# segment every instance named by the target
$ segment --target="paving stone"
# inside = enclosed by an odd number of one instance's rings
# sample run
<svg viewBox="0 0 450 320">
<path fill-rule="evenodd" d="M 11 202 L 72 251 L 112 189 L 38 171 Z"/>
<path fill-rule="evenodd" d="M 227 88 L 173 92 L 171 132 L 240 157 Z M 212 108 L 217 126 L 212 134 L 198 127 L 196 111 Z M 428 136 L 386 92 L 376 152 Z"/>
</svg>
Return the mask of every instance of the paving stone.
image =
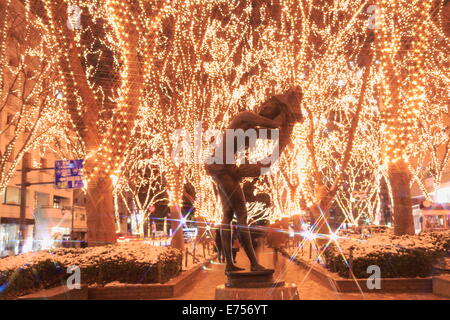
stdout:
<svg viewBox="0 0 450 320">
<path fill-rule="evenodd" d="M 297 284 L 300 296 L 300 300 L 448 300 L 448 298 L 435 295 L 431 293 L 384 293 L 380 294 L 374 293 L 340 293 L 333 291 L 330 286 L 321 282 L 305 270 L 279 254 L 276 260 L 274 259 L 273 252 L 269 249 L 265 248 L 263 252 L 259 252 L 259 261 L 266 267 L 276 269 L 274 279 L 283 280 L 288 282 Z M 201 271 L 191 286 L 185 290 L 182 294 L 172 299 L 183 300 L 210 300 L 214 299 L 215 291 L 216 286 L 224 284 L 226 280 L 224 273 L 224 266 L 216 263 L 210 265 L 210 267 Z M 243 267 L 248 267 L 248 261 L 241 249 L 237 257 L 237 265 Z"/>
</svg>

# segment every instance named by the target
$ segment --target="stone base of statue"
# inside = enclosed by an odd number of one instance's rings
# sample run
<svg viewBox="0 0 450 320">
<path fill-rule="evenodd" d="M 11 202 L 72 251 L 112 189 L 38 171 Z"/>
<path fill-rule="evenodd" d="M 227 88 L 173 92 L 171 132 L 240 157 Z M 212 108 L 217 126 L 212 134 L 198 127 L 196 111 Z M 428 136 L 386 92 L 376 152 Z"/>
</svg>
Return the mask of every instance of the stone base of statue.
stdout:
<svg viewBox="0 0 450 320">
<path fill-rule="evenodd" d="M 269 269 L 264 271 L 244 272 L 240 271 L 227 273 L 228 283 L 216 287 L 215 298 L 217 300 L 299 300 L 299 296 L 297 286 L 291 283 L 286 283 L 283 281 L 274 281 L 273 276 L 274 270 Z"/>
</svg>

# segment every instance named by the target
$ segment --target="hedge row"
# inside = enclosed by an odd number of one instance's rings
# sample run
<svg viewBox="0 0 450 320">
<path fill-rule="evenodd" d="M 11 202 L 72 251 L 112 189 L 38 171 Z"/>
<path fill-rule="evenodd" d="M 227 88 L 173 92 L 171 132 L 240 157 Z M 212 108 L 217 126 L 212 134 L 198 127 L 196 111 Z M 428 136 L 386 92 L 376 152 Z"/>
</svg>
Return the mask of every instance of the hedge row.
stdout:
<svg viewBox="0 0 450 320">
<path fill-rule="evenodd" d="M 351 262 L 351 269 L 355 277 L 364 279 L 372 275 L 366 271 L 369 266 L 375 265 L 380 267 L 382 278 L 404 278 L 427 277 L 433 274 L 434 265 L 447 255 L 450 249 L 450 232 L 439 232 L 422 235 L 397 237 L 392 235 L 386 235 L 380 240 L 375 239 L 366 243 L 353 244 L 352 246 L 340 245 L 347 262 Z M 350 270 L 338 248 L 334 245 L 330 245 L 325 251 L 325 266 L 332 272 L 338 273 L 341 277 L 350 278 L 351 276 Z"/>
<path fill-rule="evenodd" d="M 161 247 L 154 247 L 146 244 L 136 243 L 121 244 L 80 249 L 57 249 L 50 251 L 32 252 L 16 256 L 0 259 L 0 298 L 11 298 L 31 293 L 42 289 L 65 284 L 67 279 L 71 274 L 67 273 L 67 268 L 71 266 L 79 266 L 81 273 L 81 283 L 103 285 L 111 282 L 132 283 L 163 283 L 178 275 L 181 271 L 182 253 L 177 249 Z"/>
</svg>

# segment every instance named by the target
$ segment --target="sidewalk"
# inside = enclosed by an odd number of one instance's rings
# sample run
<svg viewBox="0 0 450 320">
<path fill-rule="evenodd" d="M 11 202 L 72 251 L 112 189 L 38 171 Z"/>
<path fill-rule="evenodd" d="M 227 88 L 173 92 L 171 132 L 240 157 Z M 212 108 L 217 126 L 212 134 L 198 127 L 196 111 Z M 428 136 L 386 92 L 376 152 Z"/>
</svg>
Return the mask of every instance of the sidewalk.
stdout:
<svg viewBox="0 0 450 320">
<path fill-rule="evenodd" d="M 297 284 L 301 300 L 400 300 L 445 300 L 445 298 L 434 295 L 430 293 L 407 294 L 380 294 L 372 293 L 368 294 L 348 293 L 343 294 L 335 292 L 320 282 L 313 276 L 284 257 L 279 254 L 278 259 L 278 264 L 275 268 L 275 279 Z M 207 300 L 214 299 L 215 287 L 226 282 L 226 277 L 224 274 L 224 265 L 214 263 L 208 268 L 200 272 L 191 286 L 181 295 L 172 299 L 179 300 Z M 264 247 L 263 251 L 258 253 L 259 259 L 262 265 L 269 268 L 273 268 L 273 250 Z M 237 261 L 238 266 L 248 268 L 249 262 L 242 249 L 238 254 Z"/>
</svg>

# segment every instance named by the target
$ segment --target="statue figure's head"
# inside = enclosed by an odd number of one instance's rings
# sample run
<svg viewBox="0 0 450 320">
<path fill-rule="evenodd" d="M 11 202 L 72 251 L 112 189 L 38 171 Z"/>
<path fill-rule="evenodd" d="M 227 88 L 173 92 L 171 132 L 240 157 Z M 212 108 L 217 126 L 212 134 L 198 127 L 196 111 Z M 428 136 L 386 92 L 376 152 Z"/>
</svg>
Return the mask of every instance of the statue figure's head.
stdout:
<svg viewBox="0 0 450 320">
<path fill-rule="evenodd" d="M 281 94 L 274 96 L 279 100 L 285 104 L 288 108 L 289 120 L 293 119 L 292 120 L 294 123 L 303 121 L 303 116 L 301 110 L 301 104 L 303 96 L 302 90 L 298 85 L 289 89 L 285 92 Z"/>
<path fill-rule="evenodd" d="M 301 103 L 303 96 L 302 91 L 300 87 L 296 86 L 291 88 L 285 92 L 281 94 L 276 95 L 263 104 L 259 112 L 260 115 L 271 119 L 275 119 L 280 113 L 286 113 L 289 122 L 295 123 L 303 121 L 303 116 L 301 110 Z"/>
</svg>

